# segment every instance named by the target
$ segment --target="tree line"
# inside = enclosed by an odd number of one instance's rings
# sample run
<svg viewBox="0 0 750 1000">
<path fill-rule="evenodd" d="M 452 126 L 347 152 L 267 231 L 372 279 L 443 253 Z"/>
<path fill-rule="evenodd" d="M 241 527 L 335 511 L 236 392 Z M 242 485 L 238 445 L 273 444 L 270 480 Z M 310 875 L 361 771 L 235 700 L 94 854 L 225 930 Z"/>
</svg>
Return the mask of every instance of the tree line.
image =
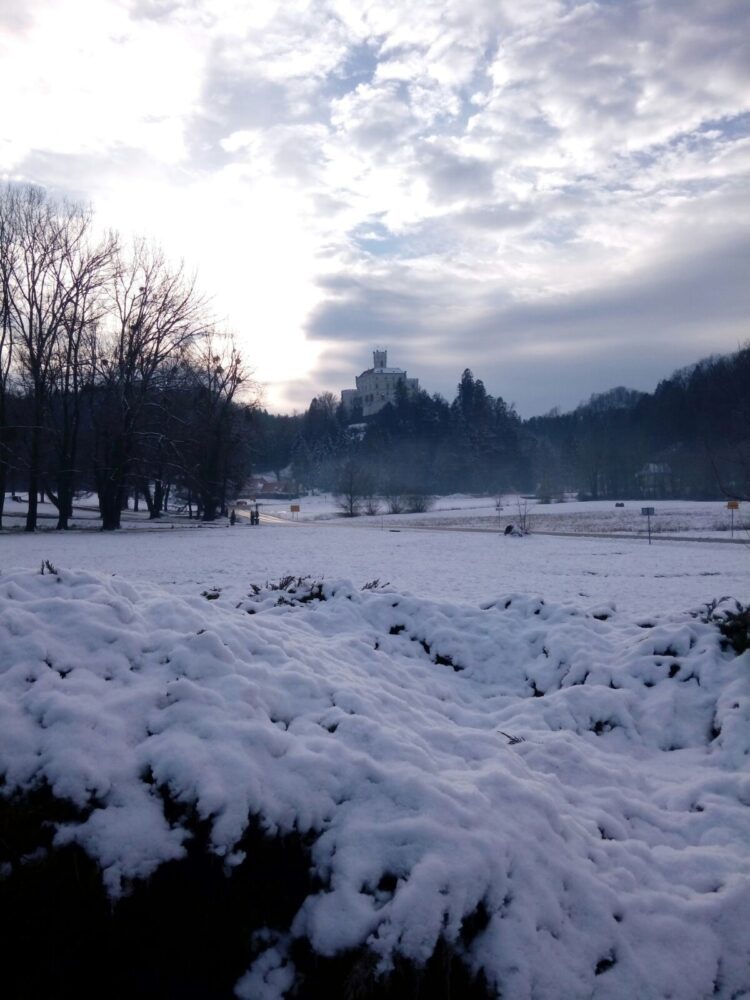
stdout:
<svg viewBox="0 0 750 1000">
<path fill-rule="evenodd" d="M 249 470 L 248 429 L 254 407 L 241 398 L 252 383 L 234 342 L 213 324 L 206 299 L 182 265 L 173 266 L 159 249 L 139 238 L 126 247 L 118 234 L 98 228 L 91 211 L 77 204 L 53 199 L 36 186 L 10 184 L 0 189 L 0 527 L 6 493 L 27 494 L 26 531 L 36 530 L 40 497 L 48 497 L 57 509 L 57 528 L 69 528 L 77 492 L 96 492 L 104 530 L 119 528 L 123 508 L 143 502 L 153 518 L 159 517 L 172 493 L 204 520 L 213 520 L 226 506 L 228 494 L 244 481 Z"/>
<path fill-rule="evenodd" d="M 595 396 L 568 414 L 551 413 L 525 422 L 538 454 L 535 463 L 539 492 L 554 496 L 570 488 L 591 499 L 632 498 L 675 498 L 711 500 L 726 497 L 750 499 L 750 344 L 730 354 L 710 356 L 677 371 L 659 383 L 653 393 L 642 393 L 620 387 Z"/>
<path fill-rule="evenodd" d="M 512 405 L 488 393 L 482 381 L 467 368 L 461 375 L 454 400 L 402 388 L 396 400 L 366 420 L 351 424 L 351 417 L 332 393 L 323 393 L 301 414 L 280 417 L 260 410 L 256 426 L 256 457 L 260 468 L 288 474 L 303 489 L 339 492 L 347 513 L 374 508 L 368 497 L 384 498 L 390 507 L 407 501 L 418 508 L 420 497 L 455 492 L 496 493 L 516 491 L 533 493 L 548 502 L 572 493 L 590 499 L 678 498 L 717 499 L 727 496 L 750 498 L 750 345 L 730 355 L 708 357 L 660 382 L 653 394 L 619 387 L 593 396 L 568 414 L 555 411 L 523 422 Z"/>
</svg>

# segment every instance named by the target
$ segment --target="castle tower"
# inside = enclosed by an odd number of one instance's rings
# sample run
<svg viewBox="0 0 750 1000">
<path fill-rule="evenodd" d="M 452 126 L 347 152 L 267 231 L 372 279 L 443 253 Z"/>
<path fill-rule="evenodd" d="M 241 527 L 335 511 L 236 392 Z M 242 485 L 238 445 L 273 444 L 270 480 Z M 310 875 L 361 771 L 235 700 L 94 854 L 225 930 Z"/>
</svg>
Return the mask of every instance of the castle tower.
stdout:
<svg viewBox="0 0 750 1000">
<path fill-rule="evenodd" d="M 341 393 L 342 403 L 346 412 L 351 414 L 356 406 L 361 415 L 359 419 L 368 418 L 389 404 L 396 405 L 399 397 L 399 387 L 403 386 L 409 393 L 417 393 L 419 389 L 418 379 L 408 379 L 406 370 L 396 367 L 388 367 L 386 348 L 378 348 L 373 351 L 373 366 L 355 377 L 356 389 L 343 389 Z"/>
</svg>

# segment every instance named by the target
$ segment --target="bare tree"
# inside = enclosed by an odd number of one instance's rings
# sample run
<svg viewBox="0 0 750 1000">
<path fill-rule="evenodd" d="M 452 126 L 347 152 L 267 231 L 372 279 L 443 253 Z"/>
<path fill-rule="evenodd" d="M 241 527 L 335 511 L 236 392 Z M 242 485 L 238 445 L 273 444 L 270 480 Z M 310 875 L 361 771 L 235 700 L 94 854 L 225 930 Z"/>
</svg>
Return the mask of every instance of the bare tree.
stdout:
<svg viewBox="0 0 750 1000">
<path fill-rule="evenodd" d="M 371 474 L 352 458 L 346 460 L 340 469 L 336 484 L 335 495 L 336 501 L 339 507 L 347 517 L 354 517 L 360 514 L 363 502 L 374 493 L 374 483 Z"/>
<path fill-rule="evenodd" d="M 72 512 L 83 392 L 93 386 L 95 368 L 91 361 L 91 343 L 95 338 L 95 331 L 104 319 L 106 307 L 105 295 L 112 279 L 118 247 L 116 235 L 109 233 L 94 244 L 77 238 L 76 231 L 72 240 L 66 239 L 64 254 L 67 306 L 63 313 L 61 334 L 56 339 L 52 356 L 50 406 L 54 411 L 51 426 L 52 449 L 55 457 L 55 490 L 47 483 L 47 492 L 58 509 L 57 529 L 67 529 Z"/>
<path fill-rule="evenodd" d="M 191 422 L 190 443 L 187 451 L 189 458 L 189 482 L 199 498 L 203 521 L 212 521 L 227 509 L 227 491 L 233 455 L 241 459 L 243 450 L 235 432 L 237 420 L 240 415 L 235 403 L 242 390 L 251 386 L 249 373 L 243 364 L 241 356 L 232 338 L 212 332 L 197 342 L 192 353 L 193 390 L 191 394 Z M 236 470 L 235 479 L 244 479 L 244 472 Z"/>
<path fill-rule="evenodd" d="M 376 516 L 381 510 L 381 498 L 374 493 L 364 498 L 364 503 L 363 505 L 364 513 L 369 516 Z"/>
<path fill-rule="evenodd" d="M 7 186 L 2 193 L 6 232 L 12 248 L 6 253 L 7 281 L 5 299 L 8 326 L 12 331 L 14 358 L 31 400 L 31 421 L 27 464 L 29 493 L 26 530 L 32 531 L 36 529 L 38 496 L 42 483 L 42 456 L 45 416 L 53 369 L 52 361 L 69 303 L 70 288 L 66 280 L 66 254 L 86 237 L 90 217 L 74 205 L 53 202 L 42 189 L 30 186 Z"/>
<path fill-rule="evenodd" d="M 0 196 L 0 527 L 1 529 L 7 483 L 7 475 L 10 462 L 10 439 L 11 429 L 8 422 L 8 397 L 10 386 L 10 374 L 13 357 L 13 334 L 11 306 L 13 265 L 16 250 L 12 227 L 13 220 L 9 210 L 10 206 L 7 194 L 4 190 Z"/>
<path fill-rule="evenodd" d="M 142 494 L 151 520 L 160 518 L 166 507 L 172 481 L 182 467 L 183 446 L 190 422 L 190 398 L 192 378 L 187 351 L 179 351 L 177 358 L 163 366 L 153 384 L 139 430 L 139 443 L 132 473 L 134 480 L 134 504 Z"/>
<path fill-rule="evenodd" d="M 522 533 L 525 535 L 530 533 L 530 517 L 528 500 L 519 496 L 516 497 L 517 503 L 517 524 Z"/>
<path fill-rule="evenodd" d="M 158 249 L 151 248 L 143 241 L 137 241 L 128 257 L 118 253 L 111 293 L 112 324 L 109 330 L 97 338 L 94 358 L 97 370 L 96 390 L 91 394 L 94 435 L 94 470 L 104 531 L 119 528 L 125 493 L 136 459 L 145 414 L 159 381 L 178 360 L 180 355 L 207 327 L 207 308 L 205 299 L 197 291 L 195 280 L 186 275 L 183 266 L 171 267 Z"/>
</svg>

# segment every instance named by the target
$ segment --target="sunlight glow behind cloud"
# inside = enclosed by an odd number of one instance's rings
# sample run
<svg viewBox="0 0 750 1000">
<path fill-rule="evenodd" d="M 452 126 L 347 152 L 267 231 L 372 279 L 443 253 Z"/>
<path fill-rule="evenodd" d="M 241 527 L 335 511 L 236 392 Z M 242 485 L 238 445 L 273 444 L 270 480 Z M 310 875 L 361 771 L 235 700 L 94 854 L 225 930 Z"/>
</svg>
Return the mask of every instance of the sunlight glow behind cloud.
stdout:
<svg viewBox="0 0 750 1000">
<path fill-rule="evenodd" d="M 105 223 L 152 236 L 197 269 L 220 317 L 237 333 L 273 408 L 305 405 L 316 391 L 343 388 L 328 378 L 365 367 L 376 340 L 429 389 L 451 394 L 461 368 L 468 365 L 496 392 L 529 413 L 606 389 L 618 368 L 638 388 L 649 388 L 671 368 L 746 340 L 750 138 L 750 6 L 742 0 L 625 0 L 615 3 L 574 0 L 425 0 L 409 5 L 390 0 L 291 0 L 287 3 L 214 0 L 29 0 L 22 10 L 0 0 L 0 173 L 93 201 Z"/>
</svg>

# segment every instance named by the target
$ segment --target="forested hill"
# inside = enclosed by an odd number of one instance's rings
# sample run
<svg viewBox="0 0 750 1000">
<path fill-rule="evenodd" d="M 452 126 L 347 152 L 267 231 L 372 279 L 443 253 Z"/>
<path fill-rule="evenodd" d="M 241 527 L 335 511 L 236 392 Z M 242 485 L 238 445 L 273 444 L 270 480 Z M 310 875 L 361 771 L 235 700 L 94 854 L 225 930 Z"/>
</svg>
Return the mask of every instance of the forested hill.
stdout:
<svg viewBox="0 0 750 1000">
<path fill-rule="evenodd" d="M 750 344 L 730 355 L 712 356 L 670 375 L 650 394 L 619 387 L 593 397 L 569 413 L 551 412 L 523 422 L 503 398 L 492 396 L 470 370 L 463 371 L 453 402 L 427 392 L 401 393 L 396 402 L 360 424 L 351 426 L 337 399 L 329 392 L 313 400 L 304 415 L 274 416 L 262 411 L 256 414 L 255 467 L 278 471 L 291 467 L 293 478 L 304 487 L 328 490 L 340 488 L 342 476 L 357 479 L 358 492 L 386 495 L 397 493 L 420 494 L 457 491 L 498 492 L 513 489 L 532 491 L 551 499 L 571 491 L 594 498 L 653 497 L 718 498 L 727 495 L 750 496 Z"/>
<path fill-rule="evenodd" d="M 730 493 L 747 495 L 750 484 L 750 345 L 733 354 L 709 357 L 678 371 L 658 385 L 653 394 L 639 393 L 620 388 L 593 397 L 569 414 L 552 414 L 527 421 L 524 426 L 531 438 L 548 449 L 549 460 L 539 464 L 540 473 L 545 464 L 553 486 L 570 483 L 570 472 L 575 475 L 575 488 L 595 498 L 632 495 L 700 497 L 710 498 Z"/>
</svg>

